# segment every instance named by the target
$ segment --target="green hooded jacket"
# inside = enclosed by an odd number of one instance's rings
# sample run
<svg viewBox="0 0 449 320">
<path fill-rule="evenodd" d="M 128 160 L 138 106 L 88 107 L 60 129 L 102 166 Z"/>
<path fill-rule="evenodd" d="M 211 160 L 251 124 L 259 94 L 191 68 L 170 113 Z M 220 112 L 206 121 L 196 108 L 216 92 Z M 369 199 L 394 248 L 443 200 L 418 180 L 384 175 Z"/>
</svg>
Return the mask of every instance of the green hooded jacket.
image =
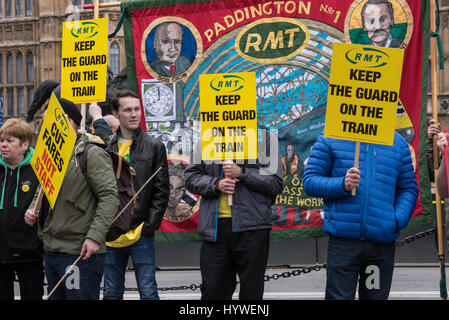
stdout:
<svg viewBox="0 0 449 320">
<path fill-rule="evenodd" d="M 29 165 L 32 157 L 33 155 L 34 150 L 31 146 L 25 157 L 16 167 L 18 171 L 16 188 L 14 194 L 14 207 L 17 207 L 18 196 L 20 175 L 20 169 L 25 166 Z M 3 210 L 5 206 L 4 202 L 10 199 L 5 199 L 5 190 L 6 186 L 7 174 L 8 170 L 12 170 L 0 154 L 0 165 L 4 167 L 5 172 L 2 190 L 1 189 L 0 206 L 0 210 Z"/>
<path fill-rule="evenodd" d="M 86 238 L 94 240 L 100 244 L 100 250 L 96 253 L 102 253 L 106 252 L 105 237 L 107 232 L 118 209 L 119 201 L 117 187 L 111 159 L 105 150 L 97 146 L 90 148 L 88 152 L 87 179 L 83 174 L 79 164 L 79 158 L 87 142 L 92 142 L 94 136 L 85 134 L 79 136 L 73 150 L 63 182 L 53 209 L 47 215 L 39 234 L 43 242 L 45 251 L 79 255 L 83 244 Z"/>
</svg>

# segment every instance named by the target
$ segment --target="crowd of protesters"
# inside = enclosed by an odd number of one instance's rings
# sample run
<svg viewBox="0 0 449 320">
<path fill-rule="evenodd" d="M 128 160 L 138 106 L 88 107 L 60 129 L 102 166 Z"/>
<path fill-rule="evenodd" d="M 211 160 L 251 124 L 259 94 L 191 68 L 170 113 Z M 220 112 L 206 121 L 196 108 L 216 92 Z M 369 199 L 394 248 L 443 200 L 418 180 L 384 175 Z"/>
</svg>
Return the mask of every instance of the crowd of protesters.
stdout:
<svg viewBox="0 0 449 320">
<path fill-rule="evenodd" d="M 101 283 L 104 278 L 104 300 L 123 299 L 126 272 L 129 258 L 133 263 L 140 299 L 159 300 L 157 288 L 154 235 L 160 226 L 169 200 L 170 190 L 166 149 L 163 143 L 140 129 L 141 113 L 139 95 L 129 90 L 119 90 L 110 102 L 112 115 L 106 117 L 98 105 L 92 104 L 89 111 L 94 134 L 88 134 L 89 128 L 80 128 L 82 116 L 78 105 L 59 96 L 60 87 L 55 81 L 46 81 L 38 88 L 28 120 L 8 119 L 0 128 L 0 226 L 2 230 L 0 241 L 0 300 L 13 300 L 16 275 L 20 289 L 20 299 L 44 299 L 44 276 L 47 281 L 47 294 L 52 291 L 51 300 L 100 300 Z M 400 232 L 409 222 L 418 197 L 418 190 L 409 145 L 399 134 L 395 133 L 393 146 L 361 144 L 358 168 L 352 165 L 356 142 L 318 137 L 304 169 L 303 178 L 304 191 L 310 196 L 324 198 L 324 216 L 323 229 L 329 236 L 325 299 L 354 299 L 357 286 L 360 299 L 388 299 L 394 267 L 395 242 Z M 231 300 L 239 277 L 240 284 L 240 299 L 258 300 L 263 298 L 265 269 L 267 264 L 272 224 L 272 205 L 283 187 L 283 163 L 279 153 L 272 173 L 262 164 L 211 163 L 189 164 L 185 171 L 186 188 L 201 196 L 198 231 L 203 240 L 200 256 L 202 300 Z M 30 124 L 35 113 L 44 111 L 53 92 L 78 137 L 57 199 L 52 209 L 44 197 L 41 205 L 37 205 L 40 186 L 30 164 L 33 153 L 33 135 L 39 132 L 39 124 Z M 127 159 L 136 172 L 134 187 L 137 191 L 157 169 L 162 168 L 138 198 L 129 231 L 113 241 L 107 242 L 106 235 L 119 205 L 118 193 L 112 163 L 105 148 L 116 152 Z M 438 147 L 442 154 L 447 144 L 447 134 L 432 120 L 428 127 L 428 138 L 436 134 Z M 448 196 L 446 167 L 444 156 L 437 177 L 437 188 L 443 198 Z M 366 288 L 366 268 L 373 265 L 378 268 L 381 282 L 378 287 Z M 77 285 L 57 284 L 75 262 L 78 276 Z M 91 141 L 97 144 L 88 150 L 87 175 L 80 171 L 78 157 Z"/>
</svg>

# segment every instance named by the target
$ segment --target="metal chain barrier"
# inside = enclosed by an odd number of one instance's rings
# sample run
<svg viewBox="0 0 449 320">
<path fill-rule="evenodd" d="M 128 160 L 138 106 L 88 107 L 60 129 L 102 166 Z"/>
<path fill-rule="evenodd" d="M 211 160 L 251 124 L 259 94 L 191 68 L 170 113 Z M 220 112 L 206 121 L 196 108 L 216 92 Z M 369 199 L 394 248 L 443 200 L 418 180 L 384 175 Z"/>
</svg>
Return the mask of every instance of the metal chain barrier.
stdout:
<svg viewBox="0 0 449 320">
<path fill-rule="evenodd" d="M 174 291 L 181 290 L 190 290 L 194 291 L 200 288 L 200 285 L 198 284 L 192 284 L 188 286 L 186 286 L 170 287 L 166 287 L 158 288 L 158 291 L 165 291 L 176 290 Z M 127 290 L 133 290 L 131 289 L 124 289 Z"/>
<path fill-rule="evenodd" d="M 306 267 L 304 267 L 290 271 L 283 272 L 279 274 L 275 273 L 271 275 L 265 275 L 264 280 L 264 281 L 277 280 L 283 278 L 283 279 L 292 277 L 293 276 L 298 276 L 300 275 L 309 273 L 313 271 L 319 271 L 326 268 L 326 264 L 315 264 L 317 265 Z"/>
<path fill-rule="evenodd" d="M 318 264 L 311 266 L 303 267 L 290 271 L 279 273 L 274 273 L 270 275 L 264 275 L 264 282 L 275 280 L 284 279 L 309 273 L 313 271 L 319 271 L 326 268 L 326 264 Z M 405 245 L 405 244 L 409 244 L 417 240 L 433 234 L 435 233 L 435 228 L 433 228 L 428 230 L 414 234 L 401 240 L 396 240 L 396 246 L 401 247 Z M 191 285 L 186 285 L 170 287 L 163 287 L 157 289 L 160 291 L 171 291 L 190 290 L 194 291 L 200 288 L 201 284 L 189 284 Z M 138 291 L 138 288 L 125 288 L 125 291 Z M 17 276 L 14 281 L 18 281 Z"/>
<path fill-rule="evenodd" d="M 326 268 L 326 264 L 317 264 L 313 266 L 303 267 L 290 271 L 280 273 L 276 273 L 269 275 L 264 275 L 264 281 L 266 282 L 271 280 L 275 280 L 288 278 L 294 276 L 298 276 L 302 274 L 306 274 L 315 271 L 319 271 L 322 269 Z M 190 290 L 194 291 L 200 288 L 200 285 L 196 284 L 192 284 L 188 286 L 166 287 L 158 288 L 159 291 L 180 290 Z M 135 291 L 138 289 L 130 288 L 126 288 L 125 291 Z M 236 284 L 239 284 L 238 280 Z"/>
<path fill-rule="evenodd" d="M 293 276 L 297 276 L 309 273 L 313 271 L 319 271 L 326 268 L 326 264 L 317 264 L 313 266 L 304 267 L 300 268 L 290 271 L 279 273 L 274 273 L 270 275 L 265 275 L 264 280 L 265 282 L 269 281 L 289 278 Z M 405 244 L 409 244 L 417 240 L 433 234 L 435 233 L 435 228 L 433 228 L 428 230 L 416 233 L 401 240 L 396 240 L 396 246 L 401 247 L 405 245 Z M 178 290 L 190 290 L 194 291 L 200 288 L 200 285 L 196 284 L 192 284 L 189 286 L 185 286 L 169 287 L 157 288 L 161 291 Z M 128 288 L 124 290 L 133 291 L 138 290 L 132 288 Z"/>
<path fill-rule="evenodd" d="M 434 228 L 421 232 L 417 233 L 414 235 L 412 235 L 401 240 L 396 241 L 396 246 L 401 247 L 405 245 L 413 242 L 416 240 L 421 239 L 427 236 L 431 235 L 435 233 L 435 228 Z"/>
</svg>

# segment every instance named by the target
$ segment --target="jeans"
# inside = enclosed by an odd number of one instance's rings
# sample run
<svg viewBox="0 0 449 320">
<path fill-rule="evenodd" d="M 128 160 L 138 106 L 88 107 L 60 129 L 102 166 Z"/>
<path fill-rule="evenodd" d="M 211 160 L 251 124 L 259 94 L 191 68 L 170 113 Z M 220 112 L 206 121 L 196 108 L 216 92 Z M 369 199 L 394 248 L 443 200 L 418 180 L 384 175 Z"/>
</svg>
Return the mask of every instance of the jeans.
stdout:
<svg viewBox="0 0 449 320">
<path fill-rule="evenodd" d="M 100 288 L 104 267 L 105 254 L 93 254 L 89 259 L 85 260 L 80 259 L 62 283 L 57 288 L 50 298 L 50 300 L 99 300 L 100 294 Z M 45 274 L 48 282 L 47 295 L 50 293 L 66 272 L 79 256 L 62 253 L 46 252 L 44 257 L 45 269 Z"/>
<path fill-rule="evenodd" d="M 394 266 L 395 246 L 395 242 L 388 243 L 384 244 L 380 243 L 375 243 L 365 240 L 339 238 L 331 236 L 329 237 L 327 266 L 327 278 L 325 300 L 354 300 L 358 281 L 358 291 L 360 300 L 387 300 L 390 292 Z"/>
<path fill-rule="evenodd" d="M 104 283 L 105 287 L 104 296 L 104 300 L 123 300 L 123 296 L 125 287 L 125 275 L 129 256 L 131 258 L 135 271 L 135 275 L 141 301 L 142 300 L 159 300 L 155 272 L 156 272 L 155 263 L 154 237 L 148 237 L 142 236 L 139 240 L 131 246 L 120 248 L 107 247 L 104 277 Z"/>
</svg>

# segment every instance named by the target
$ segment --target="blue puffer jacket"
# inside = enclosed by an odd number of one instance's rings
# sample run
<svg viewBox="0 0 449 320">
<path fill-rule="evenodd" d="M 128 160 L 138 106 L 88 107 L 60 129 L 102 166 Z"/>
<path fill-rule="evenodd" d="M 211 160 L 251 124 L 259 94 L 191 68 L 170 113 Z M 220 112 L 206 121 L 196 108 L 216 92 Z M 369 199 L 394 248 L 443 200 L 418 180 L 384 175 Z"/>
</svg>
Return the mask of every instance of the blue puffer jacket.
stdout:
<svg viewBox="0 0 449 320">
<path fill-rule="evenodd" d="M 325 219 L 323 225 L 323 231 L 337 237 L 367 240 L 380 243 L 387 243 L 393 241 L 398 237 L 400 230 L 408 224 L 417 200 L 418 190 L 409 148 L 406 142 L 399 134 L 395 133 L 393 146 L 360 143 L 359 168 L 361 172 L 360 186 L 356 190 L 355 196 L 344 190 L 344 182 L 346 173 L 354 164 L 355 142 L 328 138 L 320 136 L 313 147 L 303 175 L 303 189 L 310 196 L 323 198 L 324 202 Z"/>
</svg>

